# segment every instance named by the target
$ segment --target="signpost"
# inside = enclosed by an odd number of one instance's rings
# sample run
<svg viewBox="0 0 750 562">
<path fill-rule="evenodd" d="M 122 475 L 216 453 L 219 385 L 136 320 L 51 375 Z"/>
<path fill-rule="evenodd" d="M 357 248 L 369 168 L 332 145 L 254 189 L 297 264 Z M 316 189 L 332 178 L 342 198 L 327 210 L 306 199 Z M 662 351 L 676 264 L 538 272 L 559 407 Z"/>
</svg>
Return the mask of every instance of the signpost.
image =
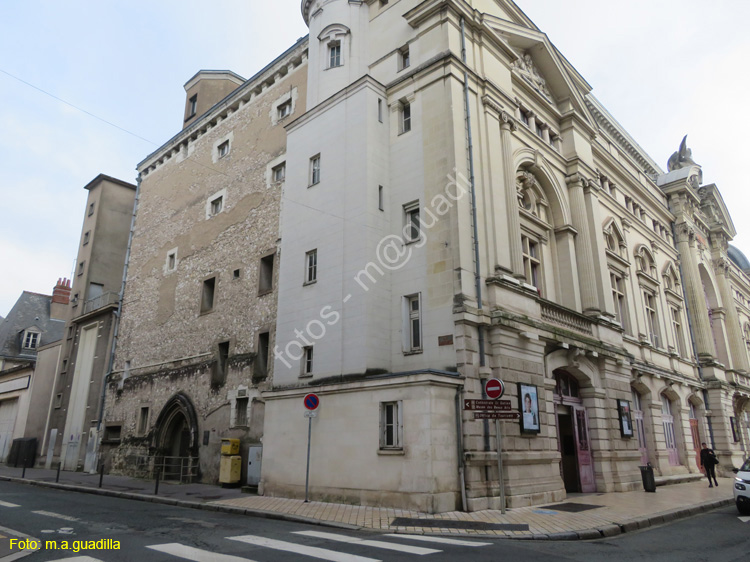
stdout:
<svg viewBox="0 0 750 562">
<path fill-rule="evenodd" d="M 307 410 L 304 415 L 308 420 L 308 433 L 307 456 L 306 476 L 305 497 L 304 503 L 308 503 L 309 481 L 310 456 L 311 442 L 311 430 L 312 418 L 317 416 L 317 412 L 315 411 L 318 407 L 320 403 L 319 397 L 315 393 L 306 394 L 303 400 L 304 405 Z"/>
<path fill-rule="evenodd" d="M 486 381 L 484 389 L 486 396 L 492 400 L 465 400 L 464 406 L 465 410 L 475 410 L 474 419 L 494 419 L 496 428 L 497 454 L 498 472 L 502 514 L 506 514 L 506 502 L 504 484 L 504 474 L 502 456 L 502 438 L 500 420 L 511 419 L 520 419 L 520 413 L 512 412 L 509 400 L 499 400 L 505 392 L 505 384 L 499 379 L 493 378 Z"/>
</svg>

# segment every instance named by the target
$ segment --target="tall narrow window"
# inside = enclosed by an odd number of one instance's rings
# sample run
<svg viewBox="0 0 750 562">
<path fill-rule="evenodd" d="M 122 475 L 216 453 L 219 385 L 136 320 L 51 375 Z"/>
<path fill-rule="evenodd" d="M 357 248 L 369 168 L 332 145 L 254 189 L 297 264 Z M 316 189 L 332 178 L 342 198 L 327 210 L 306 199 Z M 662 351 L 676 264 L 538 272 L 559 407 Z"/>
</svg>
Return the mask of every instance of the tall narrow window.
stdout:
<svg viewBox="0 0 750 562">
<path fill-rule="evenodd" d="M 644 300 L 648 333 L 652 344 L 656 347 L 661 347 L 659 339 L 658 326 L 658 319 L 655 296 L 649 292 L 644 292 Z"/>
<path fill-rule="evenodd" d="M 382 185 L 381 184 L 378 188 L 378 207 L 380 211 L 384 211 L 384 189 Z"/>
<path fill-rule="evenodd" d="M 411 107 L 409 103 L 403 101 L 401 108 L 400 118 L 401 118 L 400 128 L 400 132 L 403 133 L 409 132 L 411 129 Z"/>
<path fill-rule="evenodd" d="M 264 294 L 272 291 L 273 287 L 274 263 L 274 254 L 271 254 L 260 259 L 259 284 L 259 294 Z"/>
<path fill-rule="evenodd" d="M 303 348 L 303 355 L 301 367 L 301 375 L 311 375 L 313 372 L 313 346 L 308 346 Z"/>
<path fill-rule="evenodd" d="M 236 398 L 235 422 L 235 426 L 248 426 L 248 418 L 247 413 L 249 401 L 248 397 Z"/>
<path fill-rule="evenodd" d="M 174 271 L 176 268 L 176 252 L 171 252 L 168 254 L 167 261 L 167 270 L 170 271 Z"/>
<path fill-rule="evenodd" d="M 405 297 L 407 308 L 407 317 L 408 323 L 406 327 L 406 332 L 408 335 L 408 340 L 407 351 L 413 352 L 422 350 L 422 345 L 421 312 L 420 298 L 418 294 Z"/>
<path fill-rule="evenodd" d="M 254 379 L 265 379 L 268 373 L 268 361 L 270 341 L 270 336 L 269 332 L 265 332 L 258 335 L 258 345 L 257 354 L 254 366 Z"/>
<path fill-rule="evenodd" d="M 217 360 L 214 367 L 212 379 L 212 386 L 221 386 L 225 384 L 227 376 L 228 368 L 229 347 L 230 343 L 229 341 L 218 343 L 217 356 Z"/>
<path fill-rule="evenodd" d="M 90 231 L 86 231 L 88 232 L 85 232 L 82 245 L 86 245 L 88 244 L 90 240 L 90 236 L 91 232 Z"/>
<path fill-rule="evenodd" d="M 625 292 L 625 286 L 624 279 L 616 273 L 610 273 L 612 293 L 614 302 L 616 320 L 621 324 L 626 333 L 630 333 L 627 318 L 627 308 Z"/>
<path fill-rule="evenodd" d="M 380 405 L 380 449 L 403 449 L 403 426 L 402 401 L 395 401 L 393 402 L 382 402 Z"/>
<path fill-rule="evenodd" d="M 214 300 L 215 292 L 216 278 L 212 276 L 212 278 L 205 280 L 202 287 L 201 308 L 201 313 L 211 312 L 214 307 Z"/>
<path fill-rule="evenodd" d="M 382 99 L 378 99 L 378 121 L 383 124 L 383 101 Z"/>
<path fill-rule="evenodd" d="M 527 236 L 522 235 L 522 247 L 524 270 L 526 281 L 541 291 L 541 265 L 539 243 Z"/>
<path fill-rule="evenodd" d="M 149 407 L 141 407 L 140 409 L 138 421 L 137 432 L 138 435 L 142 436 L 146 434 L 148 428 L 149 414 Z"/>
<path fill-rule="evenodd" d="M 317 155 L 310 159 L 310 185 L 314 185 L 320 182 L 321 171 L 320 160 L 320 155 Z"/>
<path fill-rule="evenodd" d="M 341 56 L 341 46 L 340 42 L 337 41 L 329 43 L 329 68 L 333 68 L 338 67 L 342 65 Z"/>
<path fill-rule="evenodd" d="M 680 357 L 685 357 L 685 343 L 683 337 L 683 332 L 680 319 L 680 310 L 674 307 L 670 307 L 672 325 L 675 339 L 676 351 Z"/>
<path fill-rule="evenodd" d="M 197 94 L 192 96 L 189 100 L 188 105 L 188 118 L 195 116 L 195 115 L 197 111 Z"/>
<path fill-rule="evenodd" d="M 306 257 L 305 261 L 306 265 L 305 278 L 305 284 L 316 282 L 317 278 L 317 249 L 315 249 L 306 253 Z"/>
<path fill-rule="evenodd" d="M 95 203 L 93 202 L 89 205 L 88 212 L 88 216 L 92 216 L 94 213 L 95 207 Z"/>
<path fill-rule="evenodd" d="M 410 59 L 409 46 L 402 48 L 399 52 L 399 70 L 402 70 L 410 66 Z"/>
<path fill-rule="evenodd" d="M 417 202 L 408 205 L 404 207 L 404 239 L 407 244 L 414 242 L 419 241 L 421 237 L 420 218 L 420 212 L 419 203 Z"/>
</svg>

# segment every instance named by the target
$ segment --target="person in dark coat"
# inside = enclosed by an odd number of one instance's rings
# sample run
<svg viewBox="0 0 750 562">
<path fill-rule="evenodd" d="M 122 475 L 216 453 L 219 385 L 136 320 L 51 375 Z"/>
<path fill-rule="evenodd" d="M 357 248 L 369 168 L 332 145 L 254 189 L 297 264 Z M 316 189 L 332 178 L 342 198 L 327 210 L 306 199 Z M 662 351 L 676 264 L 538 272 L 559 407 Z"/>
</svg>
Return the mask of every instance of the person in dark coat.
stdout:
<svg viewBox="0 0 750 562">
<path fill-rule="evenodd" d="M 718 486 L 718 482 L 715 475 L 715 466 L 719 463 L 713 450 L 709 448 L 706 443 L 702 443 L 702 449 L 700 453 L 700 457 L 701 463 L 704 468 L 709 481 L 709 487 L 713 487 L 712 478 L 714 483 Z"/>
</svg>

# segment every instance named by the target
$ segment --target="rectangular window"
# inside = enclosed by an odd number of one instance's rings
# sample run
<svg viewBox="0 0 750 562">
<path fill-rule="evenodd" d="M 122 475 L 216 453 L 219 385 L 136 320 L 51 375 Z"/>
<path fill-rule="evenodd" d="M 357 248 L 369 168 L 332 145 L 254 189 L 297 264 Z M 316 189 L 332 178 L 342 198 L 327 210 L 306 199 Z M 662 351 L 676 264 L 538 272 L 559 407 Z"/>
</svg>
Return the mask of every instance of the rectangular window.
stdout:
<svg viewBox="0 0 750 562">
<path fill-rule="evenodd" d="M 405 297 L 407 313 L 407 325 L 404 330 L 408 337 L 408 341 L 406 347 L 406 352 L 416 352 L 422 350 L 421 308 L 420 297 L 418 294 Z"/>
<path fill-rule="evenodd" d="M 313 372 L 313 346 L 307 346 L 303 348 L 303 355 L 301 367 L 301 375 L 311 375 Z"/>
<path fill-rule="evenodd" d="M 524 271 L 527 283 L 534 286 L 541 291 L 541 260 L 539 243 L 527 236 L 522 235 L 522 248 Z"/>
<path fill-rule="evenodd" d="M 233 272 L 233 279 L 235 280 L 239 280 L 241 277 L 241 270 L 239 269 L 235 269 Z"/>
<path fill-rule="evenodd" d="M 188 108 L 188 118 L 192 117 L 196 114 L 197 110 L 197 94 L 195 94 L 189 99 Z"/>
<path fill-rule="evenodd" d="M 410 66 L 410 55 L 408 47 L 403 47 L 399 52 L 399 70 L 402 70 Z"/>
<path fill-rule="evenodd" d="M 121 438 L 121 425 L 113 425 L 105 427 L 103 441 L 110 442 L 120 442 Z"/>
<path fill-rule="evenodd" d="M 273 287 L 274 263 L 274 256 L 273 254 L 266 256 L 260 259 L 259 281 L 259 294 L 264 294 L 272 291 Z"/>
<path fill-rule="evenodd" d="M 329 43 L 329 68 L 332 68 L 342 66 L 341 57 L 341 45 L 339 41 Z"/>
<path fill-rule="evenodd" d="M 407 244 L 419 241 L 421 237 L 420 218 L 420 211 L 418 202 L 404 207 L 404 229 L 403 229 L 405 240 Z"/>
<path fill-rule="evenodd" d="M 402 103 L 400 117 L 401 117 L 400 130 L 401 133 L 405 133 L 411 131 L 411 108 L 409 103 Z"/>
<path fill-rule="evenodd" d="M 79 263 L 78 270 L 77 274 L 80 276 L 83 275 L 85 267 L 85 261 Z"/>
<path fill-rule="evenodd" d="M 626 333 L 630 333 L 627 320 L 627 308 L 625 292 L 625 286 L 624 279 L 620 276 L 614 273 L 610 273 L 612 294 L 613 296 L 616 320 L 620 323 Z"/>
<path fill-rule="evenodd" d="M 61 373 L 65 373 L 67 370 L 68 359 L 63 359 L 62 363 L 61 372 Z"/>
<path fill-rule="evenodd" d="M 62 400 L 63 396 L 62 393 L 56 395 L 54 403 L 54 408 L 56 409 L 60 409 L 62 405 Z"/>
<path fill-rule="evenodd" d="M 378 99 L 378 121 L 383 124 L 383 101 L 382 99 Z"/>
<path fill-rule="evenodd" d="M 525 111 L 521 109 L 520 111 L 519 109 L 520 119 L 523 124 L 524 124 L 528 127 L 530 123 L 529 118 L 529 114 Z"/>
<path fill-rule="evenodd" d="M 211 383 L 213 387 L 225 385 L 228 371 L 228 362 L 230 342 L 227 341 L 218 343 L 217 358 L 214 368 Z"/>
<path fill-rule="evenodd" d="M 278 106 L 278 119 L 280 120 L 288 116 L 292 113 L 292 102 L 293 101 L 289 100 Z"/>
<path fill-rule="evenodd" d="M 268 361 L 270 345 L 270 332 L 265 332 L 258 335 L 258 346 L 256 360 L 254 366 L 254 379 L 265 379 L 268 373 Z"/>
<path fill-rule="evenodd" d="M 285 179 L 285 163 L 282 163 L 272 169 L 272 181 L 276 183 L 282 183 Z"/>
<path fill-rule="evenodd" d="M 221 143 L 218 147 L 218 158 L 222 158 L 228 155 L 230 150 L 230 144 L 228 140 Z"/>
<path fill-rule="evenodd" d="M 84 233 L 83 244 L 81 245 L 86 245 L 88 244 L 90 240 L 90 236 L 91 232 L 89 231 L 88 231 Z"/>
<path fill-rule="evenodd" d="M 658 326 L 658 319 L 655 296 L 652 293 L 644 292 L 644 299 L 646 316 L 647 328 L 650 339 L 653 346 L 658 348 L 661 347 L 659 339 Z"/>
<path fill-rule="evenodd" d="M 380 403 L 380 449 L 403 449 L 403 434 L 402 401 L 395 401 L 393 402 L 384 402 Z"/>
<path fill-rule="evenodd" d="M 672 325 L 674 333 L 676 349 L 677 354 L 681 357 L 685 357 L 685 343 L 683 337 L 683 333 L 680 318 L 680 310 L 674 307 L 670 307 L 672 319 Z"/>
<path fill-rule="evenodd" d="M 306 266 L 305 279 L 305 283 L 307 284 L 316 282 L 317 278 L 317 249 L 315 249 L 306 253 L 306 257 L 305 262 Z"/>
<path fill-rule="evenodd" d="M 25 335 L 23 347 L 27 349 L 36 349 L 38 344 L 39 338 L 39 333 L 27 331 Z"/>
<path fill-rule="evenodd" d="M 236 401 L 235 426 L 248 426 L 248 418 L 247 413 L 249 402 L 249 397 L 244 397 L 242 398 L 237 398 Z"/>
<path fill-rule="evenodd" d="M 215 294 L 216 278 L 214 277 L 208 279 L 203 282 L 201 304 L 201 313 L 207 313 L 212 311 L 214 307 L 214 298 Z"/>
<path fill-rule="evenodd" d="M 320 181 L 320 176 L 321 172 L 320 165 L 320 155 L 317 155 L 310 159 L 310 185 L 317 185 Z"/>
<path fill-rule="evenodd" d="M 222 212 L 223 208 L 223 197 L 219 196 L 214 199 L 210 202 L 210 216 L 214 216 Z"/>
<path fill-rule="evenodd" d="M 138 420 L 137 433 L 142 436 L 146 434 L 148 428 L 149 414 L 149 407 L 141 407 Z"/>
<path fill-rule="evenodd" d="M 176 267 L 176 252 L 171 252 L 168 254 L 167 261 L 167 270 L 170 271 L 174 271 Z"/>
<path fill-rule="evenodd" d="M 89 205 L 88 212 L 88 216 L 92 216 L 94 213 L 95 207 L 95 203 L 93 202 Z"/>
<path fill-rule="evenodd" d="M 384 189 L 382 185 L 381 184 L 378 188 L 378 207 L 380 211 L 384 211 Z"/>
</svg>

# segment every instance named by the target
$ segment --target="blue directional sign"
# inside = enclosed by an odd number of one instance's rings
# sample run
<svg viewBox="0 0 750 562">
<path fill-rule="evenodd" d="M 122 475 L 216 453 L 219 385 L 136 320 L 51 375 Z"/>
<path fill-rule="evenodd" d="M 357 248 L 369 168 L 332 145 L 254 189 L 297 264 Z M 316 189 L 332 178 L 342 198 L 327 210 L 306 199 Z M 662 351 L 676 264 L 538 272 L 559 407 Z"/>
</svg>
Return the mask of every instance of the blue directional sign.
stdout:
<svg viewBox="0 0 750 562">
<path fill-rule="evenodd" d="M 317 409 L 320 403 L 319 397 L 313 393 L 309 393 L 304 398 L 304 405 L 306 409 L 313 411 Z"/>
</svg>

